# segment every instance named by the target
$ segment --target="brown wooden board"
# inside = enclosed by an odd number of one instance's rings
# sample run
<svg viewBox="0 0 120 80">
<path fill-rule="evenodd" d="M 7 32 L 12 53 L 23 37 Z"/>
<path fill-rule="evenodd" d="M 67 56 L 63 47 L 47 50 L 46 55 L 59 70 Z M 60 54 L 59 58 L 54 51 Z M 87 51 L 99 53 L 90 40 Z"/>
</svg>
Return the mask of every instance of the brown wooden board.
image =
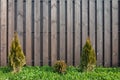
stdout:
<svg viewBox="0 0 120 80">
<path fill-rule="evenodd" d="M 56 6 L 56 0 L 51 0 L 51 55 L 52 65 L 56 62 L 57 58 L 57 25 L 56 16 L 56 12 L 57 6 L 56 8 L 57 4 Z"/>
<path fill-rule="evenodd" d="M 112 66 L 118 66 L 118 0 L 112 0 L 112 20 L 113 18 L 112 23 L 112 32 L 113 30 L 112 35 Z"/>
<path fill-rule="evenodd" d="M 97 3 L 97 64 L 98 66 L 102 66 L 103 64 L 103 11 L 102 0 L 98 0 Z"/>
<path fill-rule="evenodd" d="M 17 3 L 17 16 L 14 17 L 17 17 L 17 27 L 16 25 L 17 29 L 17 30 L 20 42 L 22 48 L 23 50 L 23 0 L 18 0 Z"/>
<path fill-rule="evenodd" d="M 60 35 L 60 58 L 61 60 L 65 60 L 65 0 L 60 0 L 60 14 L 59 12 L 60 16 L 60 19 L 59 17 L 60 21 L 60 27 L 59 25 L 60 29 L 60 33 L 58 32 Z"/>
<path fill-rule="evenodd" d="M 81 27 L 80 24 L 80 17 L 81 19 L 80 12 L 80 8 L 81 10 L 80 5 L 80 0 L 75 0 L 75 64 L 76 66 L 80 64 L 80 49 L 81 51 L 80 47 L 81 49 L 80 44 L 81 41 L 80 36 L 81 35 L 80 32 Z"/>
<path fill-rule="evenodd" d="M 32 65 L 32 51 L 31 53 L 32 49 L 31 42 L 32 42 L 31 39 L 31 20 L 32 22 L 31 13 L 31 8 L 32 4 L 30 0 L 26 0 L 26 64 L 28 65 Z"/>
<path fill-rule="evenodd" d="M 68 39 L 67 44 L 67 63 L 68 65 L 72 65 L 73 59 L 73 27 L 72 16 L 73 18 L 72 11 L 73 5 L 72 4 L 72 0 L 67 0 L 67 39 L 68 37 L 67 41 Z"/>
<path fill-rule="evenodd" d="M 0 67 L 1 65 L 1 37 L 2 39 L 1 34 L 2 34 L 1 31 L 1 26 L 0 29 Z M 0 6 L 0 26 L 1 24 L 1 5 Z M 1 1 L 2 0 L 0 0 L 0 5 L 1 3 Z"/>
<path fill-rule="evenodd" d="M 8 54 L 9 54 L 12 40 L 13 39 L 14 31 L 14 25 L 15 27 L 14 23 L 15 25 L 14 19 L 15 15 L 14 17 L 14 0 L 9 0 L 8 3 Z"/>
<path fill-rule="evenodd" d="M 44 0 L 43 5 L 44 10 L 43 11 L 43 65 L 48 65 L 48 33 L 49 35 L 48 30 L 48 0 Z"/>
<path fill-rule="evenodd" d="M 83 0 L 82 3 L 82 46 L 84 46 L 87 38 L 88 36 L 88 0 Z"/>
<path fill-rule="evenodd" d="M 2 54 L 1 49 L 1 37 L 2 39 L 1 34 L 2 34 L 1 31 L 1 26 L 0 28 L 0 67 L 1 65 L 1 52 Z M 0 6 L 0 26 L 1 24 L 1 5 Z M 1 3 L 1 1 L 2 0 L 0 0 L 0 5 Z"/>
<path fill-rule="evenodd" d="M 7 29 L 7 15 L 6 17 L 7 11 L 6 13 L 7 9 L 7 0 L 1 0 L 1 51 L 0 49 L 1 53 L 1 66 L 6 66 L 7 64 L 7 55 L 6 50 L 7 52 L 7 47 L 6 44 L 7 46 L 6 39 L 7 35 L 6 37 Z"/>
<path fill-rule="evenodd" d="M 95 0 L 89 0 L 89 27 L 90 31 L 89 29 L 90 33 L 90 38 L 92 46 L 94 49 L 95 51 L 95 35 L 96 35 L 95 31 L 95 27 L 98 27 L 96 26 L 95 25 Z"/>
<path fill-rule="evenodd" d="M 105 28 L 104 26 L 105 32 L 105 37 L 104 35 L 105 40 L 105 44 L 103 45 L 105 45 L 104 49 L 105 47 L 104 58 L 105 62 L 104 63 L 106 64 L 103 64 L 107 67 L 110 66 L 110 56 L 111 58 L 110 53 L 110 0 L 104 0 L 105 6 L 104 10 L 105 14 L 104 12 L 105 16 L 104 18 L 105 20 Z"/>
<path fill-rule="evenodd" d="M 41 35 L 40 30 L 40 26 L 41 28 L 40 23 L 40 16 L 41 18 L 40 13 L 40 1 L 39 0 L 35 0 L 34 5 L 34 42 L 35 40 L 34 45 L 34 65 L 38 66 L 41 64 L 39 63 L 43 61 L 40 61 L 40 55 L 41 54 L 40 51 L 41 53 L 40 49 L 41 51 L 40 47 L 41 49 L 40 44 L 41 46 L 40 42 L 41 38 L 40 40 L 40 33 Z"/>
</svg>

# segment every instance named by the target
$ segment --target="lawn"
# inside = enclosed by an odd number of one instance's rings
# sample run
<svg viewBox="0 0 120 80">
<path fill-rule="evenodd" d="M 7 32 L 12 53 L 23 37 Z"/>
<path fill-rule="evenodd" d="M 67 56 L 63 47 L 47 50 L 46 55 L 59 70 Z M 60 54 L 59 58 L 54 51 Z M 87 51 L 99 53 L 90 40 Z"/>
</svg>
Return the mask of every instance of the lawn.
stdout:
<svg viewBox="0 0 120 80">
<path fill-rule="evenodd" d="M 5 67 L 1 67 L 0 70 L 0 80 L 120 80 L 120 68 L 97 68 L 92 72 L 82 72 L 84 73 L 79 72 L 77 68 L 73 67 L 68 67 L 67 69 L 67 73 L 63 74 L 60 74 L 56 72 L 55 73 L 53 68 L 48 66 L 38 67 L 39 66 L 34 67 L 30 66 L 25 66 L 27 67 L 23 67 L 22 71 L 18 73 L 15 74 L 11 73 L 9 68 Z"/>
</svg>

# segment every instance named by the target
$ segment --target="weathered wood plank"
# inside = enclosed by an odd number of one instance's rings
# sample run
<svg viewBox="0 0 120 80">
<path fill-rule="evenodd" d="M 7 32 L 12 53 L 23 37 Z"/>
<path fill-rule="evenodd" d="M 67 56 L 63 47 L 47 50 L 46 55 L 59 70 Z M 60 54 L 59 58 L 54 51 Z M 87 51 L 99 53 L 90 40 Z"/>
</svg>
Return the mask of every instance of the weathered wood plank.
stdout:
<svg viewBox="0 0 120 80">
<path fill-rule="evenodd" d="M 80 12 L 80 8 L 81 10 L 80 5 L 80 0 L 75 0 L 75 64 L 76 66 L 80 64 L 80 49 L 81 51 L 80 47 L 81 49 L 80 44 L 81 41 L 80 36 L 80 28 L 81 30 L 80 25 L 80 17 L 81 19 Z"/>
<path fill-rule="evenodd" d="M 40 55 L 41 54 L 40 51 L 41 53 L 40 49 L 41 51 L 40 47 L 41 49 L 40 44 L 41 46 L 40 42 L 41 38 L 40 40 L 40 33 L 41 35 L 40 30 L 40 26 L 41 28 L 40 23 L 40 17 L 41 19 L 40 12 L 40 1 L 39 0 L 35 0 L 34 3 L 34 42 L 35 40 L 34 45 L 34 51 L 35 49 L 34 54 L 34 65 L 35 65 L 39 66 L 41 61 L 40 60 Z"/>
<path fill-rule="evenodd" d="M 44 10 L 43 11 L 43 65 L 48 65 L 48 33 L 49 35 L 48 30 L 48 0 L 44 0 L 43 5 Z"/>
<path fill-rule="evenodd" d="M 20 43 L 23 50 L 23 0 L 18 0 L 17 3 L 17 17 L 16 15 L 17 19 L 17 27 L 16 25 L 18 34 L 20 41 Z"/>
<path fill-rule="evenodd" d="M 7 0 L 1 0 L 1 66 L 6 66 L 7 64 L 7 57 L 6 50 L 7 52 L 7 47 L 6 44 L 7 46 L 6 40 L 7 26 L 7 15 L 6 17 L 7 11 Z"/>
<path fill-rule="evenodd" d="M 61 60 L 65 60 L 65 0 L 60 0 L 60 58 Z"/>
<path fill-rule="evenodd" d="M 97 64 L 98 66 L 102 66 L 103 64 L 103 9 L 102 0 L 97 0 Z"/>
<path fill-rule="evenodd" d="M 92 46 L 94 49 L 95 51 L 95 33 L 96 35 L 95 30 L 95 26 L 96 28 L 95 23 L 95 0 L 89 0 L 89 24 L 90 34 L 90 38 Z"/>
<path fill-rule="evenodd" d="M 104 57 L 105 59 L 104 58 L 105 62 L 104 63 L 106 64 L 103 64 L 107 67 L 108 66 L 110 66 L 110 58 L 111 60 L 110 56 L 111 58 L 110 53 L 110 0 L 105 0 L 104 4 L 105 2 L 105 12 L 104 10 L 105 14 L 105 18 L 104 16 L 105 22 L 105 37 L 104 35 L 105 41 L 105 48 L 104 46 L 105 50 L 104 56 L 105 55 Z"/>
<path fill-rule="evenodd" d="M 83 0 L 82 3 L 82 45 L 83 47 L 85 43 L 88 36 L 88 0 Z"/>
<path fill-rule="evenodd" d="M 72 11 L 73 9 L 72 0 L 67 0 L 67 14 L 68 12 L 67 17 L 67 39 L 68 37 L 67 41 L 68 39 L 67 44 L 67 49 L 68 47 L 67 52 L 67 63 L 68 65 L 72 65 L 73 61 L 73 54 L 72 56 L 73 52 L 73 26 L 72 17 L 73 19 Z"/>
<path fill-rule="evenodd" d="M 51 67 L 52 64 L 50 63 L 52 63 L 51 58 L 51 0 L 49 0 L 48 3 L 48 63 Z"/>
<path fill-rule="evenodd" d="M 14 14 L 15 12 L 14 11 L 14 6 L 15 8 L 14 4 L 14 0 L 9 0 L 8 3 L 8 52 L 10 52 L 11 43 L 13 38 L 14 32 L 14 25 L 15 27 L 14 23 L 15 25 L 14 16 L 15 18 Z"/>
<path fill-rule="evenodd" d="M 32 27 L 31 22 L 32 21 L 31 14 L 31 8 L 32 4 L 30 0 L 26 0 L 26 61 L 27 65 L 32 65 L 32 51 L 31 53 L 32 49 L 32 46 L 31 41 L 32 43 L 31 38 L 31 25 Z"/>
<path fill-rule="evenodd" d="M 56 8 L 57 4 L 56 6 L 56 0 L 51 0 L 51 48 L 52 46 L 51 51 L 51 55 L 52 65 L 53 65 L 55 61 L 56 63 L 57 55 L 57 25 L 56 16 L 56 12 L 57 6 Z"/>
<path fill-rule="evenodd" d="M 118 66 L 118 0 L 112 0 L 112 20 L 113 18 L 112 23 L 112 32 L 113 30 L 112 35 L 112 66 Z"/>
<path fill-rule="evenodd" d="M 1 26 L 0 29 L 0 67 L 1 65 L 1 53 L 2 55 L 1 46 Z M 0 26 L 1 24 L 1 19 L 2 21 L 1 16 L 1 4 L 0 6 Z M 1 3 L 1 1 L 2 0 L 0 0 L 0 5 Z"/>
</svg>

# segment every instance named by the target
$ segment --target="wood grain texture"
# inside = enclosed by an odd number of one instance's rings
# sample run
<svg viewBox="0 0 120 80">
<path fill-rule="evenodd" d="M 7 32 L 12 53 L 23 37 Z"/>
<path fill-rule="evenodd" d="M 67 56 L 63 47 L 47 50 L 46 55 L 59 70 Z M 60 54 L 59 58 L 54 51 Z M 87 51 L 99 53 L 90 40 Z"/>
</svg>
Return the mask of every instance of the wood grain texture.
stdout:
<svg viewBox="0 0 120 80">
<path fill-rule="evenodd" d="M 40 17 L 41 19 L 40 12 L 40 1 L 39 0 L 35 0 L 34 3 L 34 42 L 35 40 L 34 45 L 34 51 L 35 49 L 34 54 L 34 65 L 35 65 L 39 66 L 41 61 L 40 60 L 40 55 L 41 54 L 40 51 L 41 53 L 40 49 L 41 51 L 40 47 L 41 49 L 40 44 L 41 46 L 40 42 L 41 38 L 40 40 L 40 33 L 41 35 L 40 30 L 41 29 L 40 26 L 41 28 L 40 23 Z"/>
<path fill-rule="evenodd" d="M 32 65 L 32 48 L 31 41 L 32 43 L 31 38 L 31 25 L 32 27 L 31 23 L 32 19 L 31 16 L 31 12 L 32 2 L 30 0 L 26 0 L 26 61 L 27 65 Z"/>
<path fill-rule="evenodd" d="M 80 35 L 80 28 L 81 30 L 80 23 L 80 17 L 81 19 L 80 12 L 80 8 L 81 10 L 80 5 L 80 0 L 75 0 L 75 66 L 78 66 L 80 63 L 80 49 L 81 51 L 80 46 L 81 45 L 80 42 L 81 42 Z"/>
<path fill-rule="evenodd" d="M 52 65 L 53 65 L 55 61 L 56 63 L 57 57 L 57 23 L 56 16 L 56 12 L 57 6 L 56 8 L 57 4 L 56 6 L 56 0 L 51 0 L 51 48 L 52 46 L 51 51 L 51 55 Z"/>
<path fill-rule="evenodd" d="M 82 3 L 82 45 L 83 47 L 85 43 L 88 36 L 88 0 L 83 0 Z"/>
<path fill-rule="evenodd" d="M 18 0 L 17 3 L 17 17 L 16 15 L 17 19 L 17 27 L 16 25 L 18 34 L 20 41 L 20 43 L 23 50 L 23 0 Z"/>
<path fill-rule="evenodd" d="M 65 60 L 65 0 L 60 0 L 60 58 L 61 60 Z"/>
<path fill-rule="evenodd" d="M 44 10 L 43 11 L 43 65 L 48 65 L 48 33 L 49 35 L 48 30 L 48 0 L 44 0 L 43 5 Z"/>
<path fill-rule="evenodd" d="M 112 0 L 112 20 L 113 18 L 112 23 L 112 32 L 113 30 L 112 35 L 112 66 L 118 66 L 118 53 L 119 55 L 118 50 L 118 18 L 117 20 L 118 16 L 118 0 Z"/>
<path fill-rule="evenodd" d="M 67 17 L 67 39 L 68 37 L 67 41 L 68 39 L 67 44 L 67 49 L 68 47 L 67 52 L 67 63 L 68 65 L 72 65 L 73 59 L 73 24 L 72 20 L 73 16 L 72 13 L 73 15 L 72 11 L 73 7 L 72 2 L 72 0 L 68 0 L 67 3 L 67 14 L 68 12 Z"/>
<path fill-rule="evenodd" d="M 9 0 L 8 3 L 8 52 L 10 52 L 11 43 L 13 38 L 14 32 L 14 25 L 15 27 L 14 23 L 15 25 L 14 16 L 15 18 L 14 13 L 14 6 L 15 8 L 14 4 L 14 0 Z"/>
<path fill-rule="evenodd" d="M 105 41 L 105 48 L 104 46 L 105 50 L 104 56 L 105 54 L 104 59 L 105 57 L 105 63 L 104 61 L 105 64 L 103 65 L 107 66 L 105 67 L 110 66 L 110 56 L 111 58 L 110 53 L 110 0 L 105 0 L 104 4 L 105 2 L 105 12 L 104 10 L 105 14 L 105 18 L 104 16 L 105 22 L 105 37 L 104 35 Z"/>
<path fill-rule="evenodd" d="M 103 16 L 102 18 L 103 14 L 103 10 L 102 6 L 103 8 L 102 4 L 102 0 L 97 0 L 97 64 L 98 66 L 102 66 L 103 64 L 103 27 L 102 29 L 103 25 Z"/>
<path fill-rule="evenodd" d="M 1 65 L 1 52 L 2 54 L 1 49 L 1 37 L 2 39 L 1 34 L 2 34 L 1 31 L 1 26 L 0 28 L 0 67 Z M 0 26 L 1 24 L 1 5 L 0 7 Z M 1 0 L 0 0 L 0 4 L 1 4 Z"/>
<path fill-rule="evenodd" d="M 1 66 L 6 66 L 7 64 L 7 55 L 6 50 L 7 52 L 7 45 L 6 47 L 7 43 L 6 44 L 7 37 L 6 39 L 7 35 L 6 37 L 7 29 L 7 11 L 6 13 L 7 9 L 7 3 L 6 5 L 7 1 L 8 0 L 1 0 L 1 16 L 2 14 L 1 19 L 2 19 L 1 22 L 1 51 L 0 49 L 1 53 Z"/>
<path fill-rule="evenodd" d="M 95 31 L 95 27 L 98 27 L 96 26 L 95 25 L 95 0 L 89 0 L 89 24 L 90 34 L 90 38 L 92 46 L 94 49 L 95 51 L 95 33 L 96 35 Z"/>
</svg>

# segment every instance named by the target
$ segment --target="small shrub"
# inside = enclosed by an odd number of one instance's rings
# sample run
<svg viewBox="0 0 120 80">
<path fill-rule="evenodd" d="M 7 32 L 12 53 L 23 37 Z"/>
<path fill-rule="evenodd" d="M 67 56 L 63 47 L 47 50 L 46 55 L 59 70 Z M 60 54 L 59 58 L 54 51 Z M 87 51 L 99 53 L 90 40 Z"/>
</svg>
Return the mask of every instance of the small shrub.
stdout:
<svg viewBox="0 0 120 80">
<path fill-rule="evenodd" d="M 83 71 L 90 71 L 94 70 L 94 68 L 96 65 L 96 57 L 94 49 L 93 50 L 89 37 L 86 41 L 86 42 L 82 50 L 82 53 L 80 57 L 81 57 L 80 60 L 81 58 L 80 63 L 80 70 Z"/>
<path fill-rule="evenodd" d="M 10 49 L 9 58 L 8 57 L 9 61 L 9 65 L 12 69 L 14 73 L 17 72 L 19 72 L 21 70 L 22 66 L 24 66 L 26 62 L 25 59 L 25 57 L 20 45 L 20 41 L 19 43 L 17 32 L 15 32 L 14 35 L 14 37 L 12 41 Z"/>
<path fill-rule="evenodd" d="M 60 60 L 58 60 L 54 65 L 55 72 L 56 71 L 60 73 L 62 73 L 66 72 L 66 68 L 67 66 L 65 62 L 66 61 Z"/>
</svg>

